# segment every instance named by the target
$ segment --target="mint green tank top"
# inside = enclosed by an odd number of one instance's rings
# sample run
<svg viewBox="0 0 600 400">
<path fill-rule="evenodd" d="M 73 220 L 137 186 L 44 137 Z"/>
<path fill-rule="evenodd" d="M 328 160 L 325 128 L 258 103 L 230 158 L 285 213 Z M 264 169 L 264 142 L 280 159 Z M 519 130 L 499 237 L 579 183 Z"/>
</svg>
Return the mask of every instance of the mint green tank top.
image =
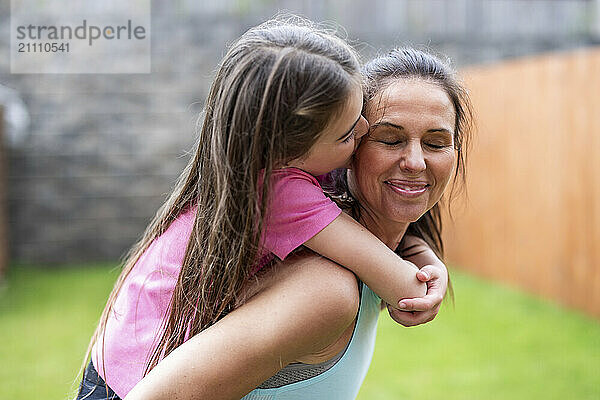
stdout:
<svg viewBox="0 0 600 400">
<path fill-rule="evenodd" d="M 263 389 L 259 388 L 254 390 L 241 399 L 245 400 L 346 400 L 355 399 L 365 377 L 371 361 L 375 343 L 377 322 L 380 311 L 381 299 L 364 284 L 360 281 L 361 291 L 358 316 L 351 340 L 335 364 L 316 376 L 278 387 Z M 297 365 L 292 363 L 291 367 Z"/>
</svg>

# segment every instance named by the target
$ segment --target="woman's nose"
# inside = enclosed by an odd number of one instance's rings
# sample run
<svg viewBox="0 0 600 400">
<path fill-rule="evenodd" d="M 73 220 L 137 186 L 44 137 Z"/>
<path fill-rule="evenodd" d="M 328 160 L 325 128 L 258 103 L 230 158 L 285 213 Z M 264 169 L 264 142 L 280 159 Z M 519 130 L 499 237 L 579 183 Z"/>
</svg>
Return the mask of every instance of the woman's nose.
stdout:
<svg viewBox="0 0 600 400">
<path fill-rule="evenodd" d="M 420 143 L 415 143 L 409 142 L 407 146 L 403 150 L 401 155 L 400 164 L 401 169 L 410 172 L 420 172 L 426 169 L 426 164 L 424 158 L 423 152 Z"/>
</svg>

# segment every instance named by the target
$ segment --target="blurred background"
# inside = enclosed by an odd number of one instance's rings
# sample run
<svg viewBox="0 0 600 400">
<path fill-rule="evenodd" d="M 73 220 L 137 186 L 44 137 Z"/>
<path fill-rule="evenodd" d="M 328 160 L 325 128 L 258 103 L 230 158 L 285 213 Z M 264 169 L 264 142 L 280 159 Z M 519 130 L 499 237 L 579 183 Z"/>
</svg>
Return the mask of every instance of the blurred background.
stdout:
<svg viewBox="0 0 600 400">
<path fill-rule="evenodd" d="M 600 113 L 600 0 L 299 0 L 259 0 L 151 1 L 151 74 L 10 74 L 10 1 L 0 0 L 0 223 L 0 360 L 0 398 L 65 397 L 115 277 L 120 256 L 134 243 L 164 199 L 191 154 L 196 121 L 225 46 L 251 27 L 283 10 L 343 27 L 342 33 L 366 59 L 399 45 L 424 46 L 451 59 L 469 88 L 477 115 L 477 131 L 468 167 L 468 199 L 464 197 L 445 224 L 448 259 L 454 275 L 457 305 L 447 304 L 436 321 L 419 328 L 401 329 L 382 317 L 374 361 L 360 399 L 495 398 L 599 399 L 600 395 Z"/>
</svg>

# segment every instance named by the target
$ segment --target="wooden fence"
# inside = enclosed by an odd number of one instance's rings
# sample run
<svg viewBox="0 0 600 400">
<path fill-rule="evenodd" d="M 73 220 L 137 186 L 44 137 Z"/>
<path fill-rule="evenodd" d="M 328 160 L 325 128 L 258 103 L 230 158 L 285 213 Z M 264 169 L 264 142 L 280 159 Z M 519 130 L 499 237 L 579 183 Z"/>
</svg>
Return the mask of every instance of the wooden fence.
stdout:
<svg viewBox="0 0 600 400">
<path fill-rule="evenodd" d="M 477 130 L 468 165 L 468 198 L 463 209 L 455 212 L 453 223 L 447 222 L 445 236 L 449 262 L 484 276 L 515 284 L 527 290 L 600 317 L 600 50 L 592 49 L 563 54 L 556 54 L 467 69 L 462 74 L 469 89 L 477 116 Z"/>
<path fill-rule="evenodd" d="M 4 142 L 4 126 L 3 109 L 0 105 L 0 282 L 2 281 L 7 268 L 9 255 L 8 254 L 8 231 L 7 227 L 8 223 L 7 218 L 7 167 L 8 162 Z"/>
</svg>

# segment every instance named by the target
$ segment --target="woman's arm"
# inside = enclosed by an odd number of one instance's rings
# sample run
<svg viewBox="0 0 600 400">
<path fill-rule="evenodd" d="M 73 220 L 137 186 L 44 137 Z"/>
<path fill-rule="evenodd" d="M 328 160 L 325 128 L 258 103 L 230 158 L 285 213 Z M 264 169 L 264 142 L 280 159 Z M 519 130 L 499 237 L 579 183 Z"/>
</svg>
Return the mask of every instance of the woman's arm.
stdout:
<svg viewBox="0 0 600 400">
<path fill-rule="evenodd" d="M 421 297 L 426 294 L 427 285 L 417 279 L 416 274 L 418 270 L 414 265 L 407 263 L 369 231 L 346 214 L 343 213 L 321 231 L 306 242 L 305 245 L 314 251 L 336 262 L 352 271 L 387 303 L 397 308 L 399 301 L 405 298 Z"/>
<path fill-rule="evenodd" d="M 147 399 L 239 399 L 289 363 L 306 359 L 314 355 L 330 353 L 332 357 L 344 348 L 346 343 L 335 344 L 354 322 L 358 309 L 359 299 L 357 281 L 352 273 L 321 257 L 304 255 L 290 257 L 285 264 L 275 266 L 265 277 L 261 276 L 258 292 L 241 307 L 235 310 L 214 325 L 189 340 L 166 357 L 126 396 L 126 400 Z"/>
</svg>

